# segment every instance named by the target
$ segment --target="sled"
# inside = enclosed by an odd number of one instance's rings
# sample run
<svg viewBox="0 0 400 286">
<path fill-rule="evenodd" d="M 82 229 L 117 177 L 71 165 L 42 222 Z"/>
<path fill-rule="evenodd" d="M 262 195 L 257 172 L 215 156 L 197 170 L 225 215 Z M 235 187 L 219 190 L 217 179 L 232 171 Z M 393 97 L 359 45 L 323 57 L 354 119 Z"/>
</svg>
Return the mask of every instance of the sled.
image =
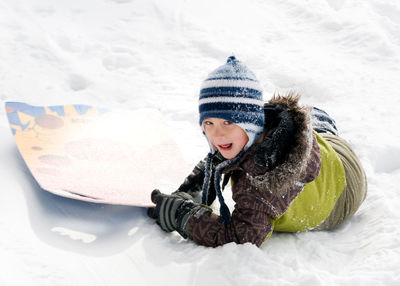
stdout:
<svg viewBox="0 0 400 286">
<path fill-rule="evenodd" d="M 146 108 L 129 111 L 114 110 L 86 105 L 33 106 L 22 102 L 6 102 L 6 111 L 12 133 L 19 151 L 31 173 L 42 189 L 63 197 L 98 203 L 139 206 L 154 206 L 149 197 L 153 189 L 158 188 L 166 192 L 171 192 L 178 188 L 190 170 L 163 119 L 162 113 L 158 109 Z"/>
</svg>

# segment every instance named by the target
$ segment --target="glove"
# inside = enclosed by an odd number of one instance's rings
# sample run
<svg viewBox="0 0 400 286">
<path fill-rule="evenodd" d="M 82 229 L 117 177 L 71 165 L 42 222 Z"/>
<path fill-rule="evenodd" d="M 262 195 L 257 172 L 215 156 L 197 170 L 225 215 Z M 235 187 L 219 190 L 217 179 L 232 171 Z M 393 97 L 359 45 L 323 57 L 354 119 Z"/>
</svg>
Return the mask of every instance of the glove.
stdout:
<svg viewBox="0 0 400 286">
<path fill-rule="evenodd" d="M 261 143 L 254 155 L 254 162 L 261 167 L 267 167 L 268 170 L 272 170 L 279 164 L 283 162 L 288 152 L 294 143 L 294 136 L 295 126 L 292 117 L 287 110 L 278 105 L 269 105 L 265 106 L 265 111 L 267 123 L 265 132 L 268 139 L 266 139 Z"/>
<path fill-rule="evenodd" d="M 147 212 L 149 217 L 156 220 L 157 224 L 161 227 L 161 229 L 167 232 L 171 232 L 176 230 L 182 237 L 188 238 L 187 223 L 190 217 L 199 210 L 203 208 L 207 209 L 195 203 L 191 200 L 186 198 L 185 193 L 177 193 L 172 195 L 162 194 L 158 189 L 152 191 L 151 198 L 152 202 L 156 204 L 155 208 L 148 208 Z"/>
</svg>

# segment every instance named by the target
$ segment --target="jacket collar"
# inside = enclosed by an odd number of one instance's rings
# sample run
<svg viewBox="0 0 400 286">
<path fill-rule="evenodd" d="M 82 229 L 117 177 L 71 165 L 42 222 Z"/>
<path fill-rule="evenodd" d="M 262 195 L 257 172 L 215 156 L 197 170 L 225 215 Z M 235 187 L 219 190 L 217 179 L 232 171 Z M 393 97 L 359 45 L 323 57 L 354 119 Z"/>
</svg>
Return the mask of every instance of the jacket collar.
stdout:
<svg viewBox="0 0 400 286">
<path fill-rule="evenodd" d="M 272 104 L 279 105 L 288 111 L 292 118 L 295 125 L 294 138 L 294 144 L 288 152 L 285 161 L 273 169 L 269 170 L 254 163 L 254 153 L 259 149 L 261 144 L 267 140 L 270 140 L 270 137 L 266 136 L 259 142 L 255 144 L 245 152 L 239 161 L 225 169 L 223 173 L 228 173 L 237 170 L 242 170 L 246 172 L 247 177 L 252 185 L 258 188 L 270 190 L 275 190 L 278 192 L 285 192 L 294 184 L 299 181 L 306 169 L 311 152 L 313 143 L 313 137 L 310 113 L 311 107 L 299 106 L 299 96 L 292 93 L 286 96 L 274 95 L 272 99 L 265 104 Z M 264 130 L 265 135 L 271 130 Z M 266 117 L 266 121 L 270 119 Z"/>
</svg>

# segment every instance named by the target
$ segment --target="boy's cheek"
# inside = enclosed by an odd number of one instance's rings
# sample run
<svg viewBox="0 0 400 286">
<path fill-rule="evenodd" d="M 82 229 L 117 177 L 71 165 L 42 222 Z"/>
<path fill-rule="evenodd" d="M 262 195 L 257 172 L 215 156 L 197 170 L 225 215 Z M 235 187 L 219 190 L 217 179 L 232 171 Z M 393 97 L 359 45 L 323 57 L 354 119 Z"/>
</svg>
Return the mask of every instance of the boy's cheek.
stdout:
<svg viewBox="0 0 400 286">
<path fill-rule="evenodd" d="M 214 141 L 213 143 L 213 138 L 206 133 L 206 137 L 209 142 L 213 145 L 215 146 Z"/>
</svg>

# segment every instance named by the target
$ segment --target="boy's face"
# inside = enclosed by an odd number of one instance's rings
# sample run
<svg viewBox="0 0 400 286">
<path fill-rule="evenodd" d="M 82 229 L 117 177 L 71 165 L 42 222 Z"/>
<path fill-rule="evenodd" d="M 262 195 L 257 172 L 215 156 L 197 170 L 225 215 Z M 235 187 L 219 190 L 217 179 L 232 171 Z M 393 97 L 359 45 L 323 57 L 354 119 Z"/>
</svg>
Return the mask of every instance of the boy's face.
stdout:
<svg viewBox="0 0 400 286">
<path fill-rule="evenodd" d="M 221 154 L 225 159 L 231 159 L 237 156 L 239 153 L 247 143 L 249 139 L 246 133 L 242 128 L 235 124 L 231 122 L 224 119 L 216 118 L 208 118 L 203 121 L 203 127 L 206 135 L 211 144 L 216 147 Z"/>
</svg>

